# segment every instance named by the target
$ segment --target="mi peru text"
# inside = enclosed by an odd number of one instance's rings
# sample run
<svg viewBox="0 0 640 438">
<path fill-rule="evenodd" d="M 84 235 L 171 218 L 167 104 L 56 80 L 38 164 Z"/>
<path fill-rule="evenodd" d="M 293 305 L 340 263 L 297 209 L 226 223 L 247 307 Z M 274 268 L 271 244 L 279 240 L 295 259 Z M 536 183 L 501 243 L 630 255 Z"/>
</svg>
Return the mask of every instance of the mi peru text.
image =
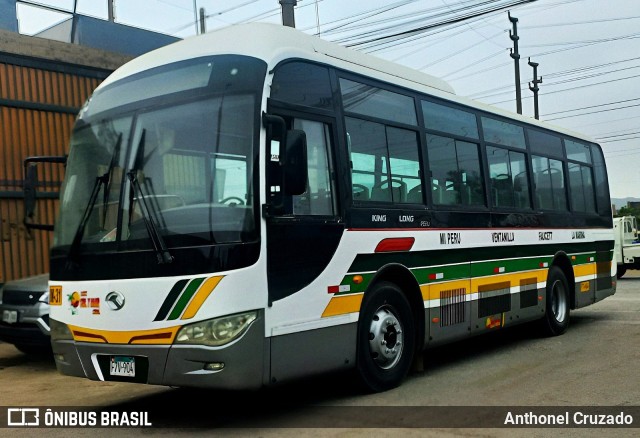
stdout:
<svg viewBox="0 0 640 438">
<path fill-rule="evenodd" d="M 633 424 L 634 420 L 632 416 L 623 412 L 616 414 L 601 414 L 585 413 L 579 411 L 575 412 L 567 412 L 556 414 L 536 414 L 532 412 L 521 414 L 515 414 L 508 412 L 503 425 L 512 425 L 517 426 L 521 425 L 530 426 L 534 425 L 549 426 L 626 426 Z"/>
</svg>

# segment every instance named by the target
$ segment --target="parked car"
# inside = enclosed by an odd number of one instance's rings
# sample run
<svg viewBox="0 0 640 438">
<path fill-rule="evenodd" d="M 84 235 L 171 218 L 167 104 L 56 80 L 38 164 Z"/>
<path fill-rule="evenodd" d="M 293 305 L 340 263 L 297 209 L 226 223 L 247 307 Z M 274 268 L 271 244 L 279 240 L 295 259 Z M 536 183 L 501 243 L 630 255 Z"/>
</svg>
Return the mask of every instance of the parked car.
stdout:
<svg viewBox="0 0 640 438">
<path fill-rule="evenodd" d="M 51 353 L 49 318 L 49 310 L 48 273 L 7 282 L 0 289 L 0 340 L 14 345 L 21 351 L 27 354 L 39 355 Z"/>
</svg>

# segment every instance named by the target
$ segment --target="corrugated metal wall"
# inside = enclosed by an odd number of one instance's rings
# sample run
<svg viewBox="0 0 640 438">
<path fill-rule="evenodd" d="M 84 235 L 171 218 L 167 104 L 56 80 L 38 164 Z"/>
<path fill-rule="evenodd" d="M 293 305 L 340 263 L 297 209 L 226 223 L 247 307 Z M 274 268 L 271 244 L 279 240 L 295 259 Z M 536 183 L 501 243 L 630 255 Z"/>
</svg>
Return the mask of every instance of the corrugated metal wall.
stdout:
<svg viewBox="0 0 640 438">
<path fill-rule="evenodd" d="M 110 71 L 0 52 L 0 284 L 13 279 L 48 272 L 48 255 L 52 237 L 52 232 L 36 230 L 28 231 L 23 224 L 24 214 L 23 191 L 23 161 L 27 156 L 64 155 L 67 151 L 70 134 L 75 117 L 81 106 L 98 84 L 108 75 Z M 64 171 L 63 165 L 38 165 L 38 179 L 41 184 L 38 188 L 37 222 L 52 224 L 56 213 L 58 193 Z"/>
</svg>

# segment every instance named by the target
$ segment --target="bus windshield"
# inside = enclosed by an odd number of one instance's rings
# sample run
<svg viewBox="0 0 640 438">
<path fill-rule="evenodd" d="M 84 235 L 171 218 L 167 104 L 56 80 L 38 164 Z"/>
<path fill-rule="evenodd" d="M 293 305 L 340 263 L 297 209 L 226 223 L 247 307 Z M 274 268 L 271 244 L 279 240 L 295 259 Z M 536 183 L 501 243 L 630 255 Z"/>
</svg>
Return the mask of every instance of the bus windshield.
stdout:
<svg viewBox="0 0 640 438">
<path fill-rule="evenodd" d="M 158 238 L 169 247 L 244 242 L 256 239 L 254 173 L 257 120 L 260 84 L 253 72 L 249 81 L 243 81 L 242 69 L 225 62 L 224 69 L 230 79 L 224 88 L 215 86 L 215 79 L 202 80 L 202 67 L 198 75 L 186 75 L 196 85 L 191 89 L 184 85 L 167 85 L 168 95 L 162 95 L 162 89 L 155 86 L 159 76 L 167 79 L 167 70 L 121 85 L 94 96 L 79 118 L 73 131 L 64 185 L 61 194 L 60 212 L 55 227 L 54 246 L 78 245 L 95 251 L 112 250 L 114 245 L 123 250 L 149 249 Z M 151 98 L 130 105 L 126 100 L 132 89 L 132 83 L 144 89 L 148 82 Z M 215 62 L 207 62 L 207 74 L 213 77 L 211 70 Z"/>
</svg>

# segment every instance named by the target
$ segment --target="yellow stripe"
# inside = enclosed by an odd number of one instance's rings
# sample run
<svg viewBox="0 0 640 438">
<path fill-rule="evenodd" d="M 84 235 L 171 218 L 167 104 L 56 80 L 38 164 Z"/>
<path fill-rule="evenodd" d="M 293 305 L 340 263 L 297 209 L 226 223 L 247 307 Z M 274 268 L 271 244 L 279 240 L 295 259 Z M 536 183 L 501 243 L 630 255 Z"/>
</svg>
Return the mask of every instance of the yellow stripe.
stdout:
<svg viewBox="0 0 640 438">
<path fill-rule="evenodd" d="M 594 263 L 588 263 L 590 264 L 579 265 L 573 266 L 574 276 L 577 277 L 585 276 L 590 275 L 595 275 L 596 273 L 596 264 Z"/>
<path fill-rule="evenodd" d="M 423 301 L 440 299 L 441 292 L 456 289 L 465 289 L 466 294 L 477 293 L 479 287 L 497 283 L 509 282 L 511 287 L 520 286 L 520 282 L 523 280 L 535 279 L 537 283 L 547 282 L 548 268 L 541 269 L 518 273 L 495 275 L 491 276 L 441 282 L 433 284 L 426 284 L 420 286 Z M 340 315 L 359 311 L 363 294 L 333 297 L 322 314 L 323 317 Z M 574 276 L 592 275 L 596 275 L 596 266 L 594 262 L 590 264 L 574 266 Z"/>
<path fill-rule="evenodd" d="M 456 289 L 465 289 L 467 295 L 470 293 L 470 283 L 469 278 L 465 280 L 457 280 L 440 283 L 423 285 L 420 288 L 422 294 L 423 300 L 440 299 L 440 294 L 442 291 Z"/>
<path fill-rule="evenodd" d="M 322 317 L 336 316 L 350 313 L 359 312 L 361 304 L 363 298 L 363 294 L 353 294 L 355 295 L 334 296 L 329 303 L 322 314 Z"/>
<path fill-rule="evenodd" d="M 218 284 L 223 277 L 224 276 L 215 276 L 209 278 L 201 285 L 196 294 L 192 299 L 181 318 L 182 320 L 189 319 L 193 318 L 208 297 Z"/>
<path fill-rule="evenodd" d="M 520 281 L 535 278 L 538 283 L 546 281 L 548 269 L 540 269 L 542 270 L 531 271 L 520 273 L 496 275 L 492 276 L 469 279 L 456 280 L 439 283 L 422 285 L 420 287 L 423 300 L 433 300 L 440 299 L 441 292 L 456 289 L 466 289 L 466 294 L 477 293 L 479 287 L 497 283 L 509 282 L 512 287 L 520 285 Z"/>
<path fill-rule="evenodd" d="M 471 280 L 471 289 L 474 291 L 478 291 L 479 287 L 495 283 L 506 282 L 510 282 L 511 287 L 518 286 L 520 285 L 520 281 L 532 278 L 536 278 L 538 283 L 546 281 L 548 270 L 544 269 L 519 273 L 498 275 L 486 277 L 475 278 Z"/>
<path fill-rule="evenodd" d="M 172 344 L 176 334 L 180 327 L 178 326 L 161 329 L 129 331 L 113 331 L 89 329 L 81 327 L 69 325 L 75 341 L 97 343 L 122 344 L 143 344 L 166 345 Z"/>
</svg>

